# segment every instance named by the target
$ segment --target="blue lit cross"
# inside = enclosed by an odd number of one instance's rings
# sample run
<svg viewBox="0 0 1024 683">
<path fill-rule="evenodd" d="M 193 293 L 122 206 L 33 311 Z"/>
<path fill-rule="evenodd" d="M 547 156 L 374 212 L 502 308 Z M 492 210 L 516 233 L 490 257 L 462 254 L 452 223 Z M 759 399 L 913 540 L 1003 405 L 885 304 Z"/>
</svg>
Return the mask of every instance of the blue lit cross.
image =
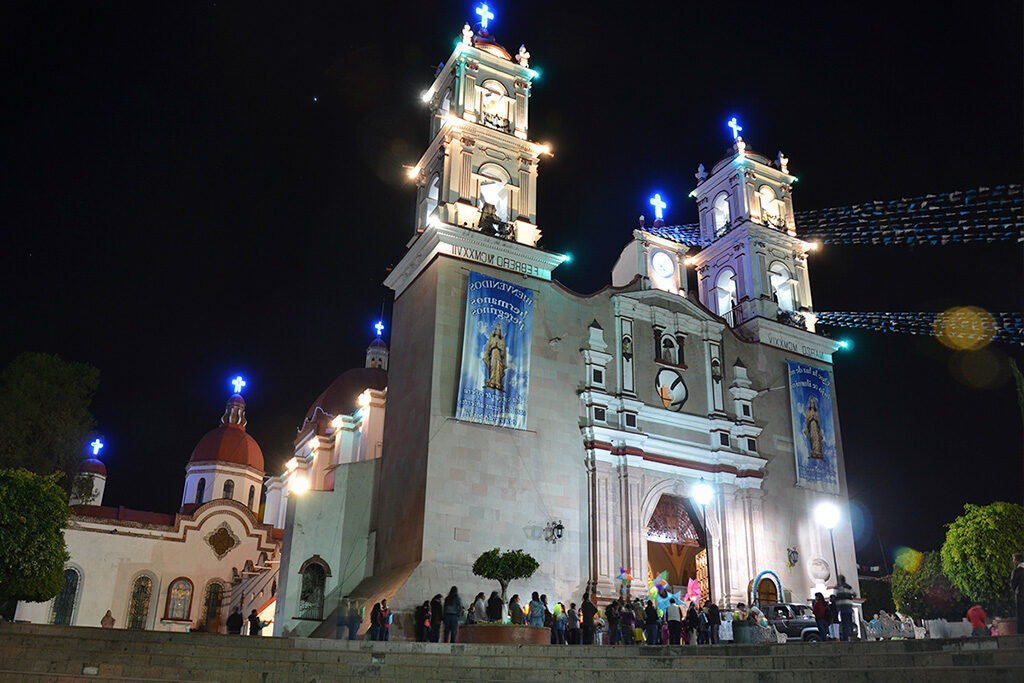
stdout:
<svg viewBox="0 0 1024 683">
<path fill-rule="evenodd" d="M 656 218 L 663 219 L 663 210 L 667 207 L 667 203 L 662 200 L 660 193 L 656 193 L 650 200 L 650 204 L 654 206 Z"/>
<path fill-rule="evenodd" d="M 234 392 L 239 395 L 242 388 L 248 384 L 244 380 L 241 376 L 237 376 L 229 382 L 234 388 Z"/>
<path fill-rule="evenodd" d="M 485 31 L 488 25 L 488 21 L 495 18 L 494 14 L 490 12 L 486 4 L 483 4 L 476 8 L 476 12 L 481 18 L 481 26 Z"/>
<path fill-rule="evenodd" d="M 742 126 L 739 125 L 735 116 L 729 122 L 728 120 L 727 126 L 731 128 L 733 133 L 734 140 L 738 138 L 738 132 L 743 130 Z"/>
<path fill-rule="evenodd" d="M 377 321 L 373 326 L 377 332 L 377 336 L 380 337 L 382 334 L 384 327 L 383 323 L 381 321 Z"/>
<path fill-rule="evenodd" d="M 89 444 L 92 448 L 93 456 L 97 455 L 104 446 L 103 442 L 97 437 L 94 441 Z"/>
</svg>

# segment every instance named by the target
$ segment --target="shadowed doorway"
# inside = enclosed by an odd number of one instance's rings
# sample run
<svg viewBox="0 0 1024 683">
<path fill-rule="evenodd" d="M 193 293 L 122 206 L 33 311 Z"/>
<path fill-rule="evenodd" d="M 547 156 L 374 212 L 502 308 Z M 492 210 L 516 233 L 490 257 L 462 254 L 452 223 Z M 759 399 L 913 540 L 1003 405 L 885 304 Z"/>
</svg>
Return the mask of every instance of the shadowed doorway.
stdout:
<svg viewBox="0 0 1024 683">
<path fill-rule="evenodd" d="M 675 592 L 681 589 L 685 596 L 689 579 L 696 579 L 700 583 L 702 600 L 708 595 L 708 572 L 705 535 L 704 530 L 696 525 L 693 520 L 700 519 L 694 515 L 689 499 L 665 494 L 661 497 L 648 524 L 647 542 L 648 560 L 648 577 L 652 580 L 662 572 L 666 572 L 668 581 Z"/>
</svg>

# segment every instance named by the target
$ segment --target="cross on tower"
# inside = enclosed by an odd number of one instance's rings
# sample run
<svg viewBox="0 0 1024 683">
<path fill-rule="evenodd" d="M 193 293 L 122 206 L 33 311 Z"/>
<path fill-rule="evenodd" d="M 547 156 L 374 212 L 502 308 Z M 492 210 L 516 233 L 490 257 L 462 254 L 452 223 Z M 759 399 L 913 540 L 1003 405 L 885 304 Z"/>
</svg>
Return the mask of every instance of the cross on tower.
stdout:
<svg viewBox="0 0 1024 683">
<path fill-rule="evenodd" d="M 229 382 L 233 385 L 235 394 L 239 394 L 242 388 L 247 384 L 241 376 L 238 376 Z"/>
<path fill-rule="evenodd" d="M 494 18 L 496 16 L 490 11 L 485 3 L 476 8 L 476 12 L 481 18 L 481 26 L 485 31 L 488 25 L 488 21 Z"/>
<path fill-rule="evenodd" d="M 728 120 L 727 126 L 731 128 L 733 133 L 734 140 L 738 138 L 738 132 L 743 130 L 742 126 L 738 124 L 736 117 L 733 117 L 729 122 Z"/>
<path fill-rule="evenodd" d="M 97 437 L 94 441 L 89 444 L 92 447 L 93 455 L 97 455 L 104 446 L 103 442 Z"/>
<path fill-rule="evenodd" d="M 382 334 L 384 327 L 383 323 L 381 321 L 377 321 L 373 326 L 377 332 L 377 336 L 380 337 Z"/>
<path fill-rule="evenodd" d="M 662 200 L 660 196 L 660 193 L 656 193 L 650 200 L 650 204 L 654 206 L 655 210 L 656 218 L 663 219 L 663 210 L 667 207 L 667 203 Z"/>
</svg>

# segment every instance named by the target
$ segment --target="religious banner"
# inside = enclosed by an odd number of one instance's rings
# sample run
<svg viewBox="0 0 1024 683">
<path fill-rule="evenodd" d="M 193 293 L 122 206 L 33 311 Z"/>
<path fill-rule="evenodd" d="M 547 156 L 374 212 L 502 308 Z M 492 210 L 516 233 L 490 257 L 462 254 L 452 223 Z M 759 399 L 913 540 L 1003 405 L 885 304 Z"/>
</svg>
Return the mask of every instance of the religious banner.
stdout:
<svg viewBox="0 0 1024 683">
<path fill-rule="evenodd" d="M 796 465 L 796 484 L 800 486 L 827 493 L 839 494 L 839 487 L 836 444 L 832 396 L 834 391 L 832 373 L 828 370 L 788 360 L 789 380 Z"/>
<path fill-rule="evenodd" d="M 519 429 L 526 429 L 533 299 L 534 291 L 496 278 L 470 271 L 468 283 L 461 371 L 456 414 L 456 419 Z"/>
</svg>

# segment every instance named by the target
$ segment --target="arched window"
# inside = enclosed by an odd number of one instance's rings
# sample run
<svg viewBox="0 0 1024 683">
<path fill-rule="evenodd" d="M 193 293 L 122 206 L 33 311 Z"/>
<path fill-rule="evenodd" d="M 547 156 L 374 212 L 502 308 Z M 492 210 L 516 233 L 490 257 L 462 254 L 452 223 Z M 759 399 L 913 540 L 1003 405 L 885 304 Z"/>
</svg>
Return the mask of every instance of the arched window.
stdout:
<svg viewBox="0 0 1024 683">
<path fill-rule="evenodd" d="M 675 344 L 669 336 L 664 336 L 662 339 L 660 360 L 671 363 L 676 363 Z"/>
<path fill-rule="evenodd" d="M 435 174 L 431 179 L 426 193 L 425 212 L 424 223 L 425 227 L 431 225 L 433 221 L 440 221 L 436 213 L 439 202 L 439 176 Z"/>
<path fill-rule="evenodd" d="M 126 628 L 130 630 L 143 630 L 147 629 L 153 586 L 153 580 L 148 576 L 143 575 L 136 578 L 133 584 L 129 602 L 129 607 Z"/>
<path fill-rule="evenodd" d="M 717 313 L 724 318 L 731 324 L 733 324 L 733 309 L 736 305 L 736 284 L 734 271 L 727 268 L 720 271 L 716 279 Z"/>
<path fill-rule="evenodd" d="M 69 567 L 64 570 L 63 576 L 64 582 L 62 588 L 53 601 L 50 619 L 50 624 L 61 625 L 71 625 L 74 615 L 81 577 L 76 569 Z"/>
<path fill-rule="evenodd" d="M 200 478 L 197 485 L 195 499 L 195 504 L 202 504 L 205 491 L 206 482 L 205 478 Z"/>
<path fill-rule="evenodd" d="M 512 129 L 511 123 L 512 101 L 508 96 L 504 85 L 498 81 L 492 79 L 482 82 L 478 89 L 480 96 L 479 104 L 480 122 L 484 125 L 504 132 L 511 133 Z"/>
<path fill-rule="evenodd" d="M 780 204 L 772 187 L 768 185 L 762 185 L 758 191 L 761 207 L 761 217 L 764 224 L 771 227 L 780 228 L 784 227 L 784 221 Z"/>
<path fill-rule="evenodd" d="M 222 497 L 226 499 L 233 499 L 234 489 L 234 480 L 226 480 L 223 486 L 223 493 Z"/>
<path fill-rule="evenodd" d="M 165 619 L 171 620 L 188 621 L 190 618 L 190 612 L 193 589 L 193 584 L 189 579 L 183 577 L 173 580 L 168 589 L 167 602 L 165 613 Z"/>
<path fill-rule="evenodd" d="M 216 581 L 211 581 L 207 587 L 206 593 L 203 606 L 203 623 L 209 626 L 211 619 L 219 619 L 223 596 L 223 584 Z"/>
<path fill-rule="evenodd" d="M 729 204 L 729 196 L 726 192 L 722 192 L 714 199 L 712 215 L 716 237 L 727 232 L 731 219 Z"/>
<path fill-rule="evenodd" d="M 254 504 L 255 498 L 255 486 L 251 485 L 249 489 L 247 503 L 247 507 L 252 508 Z"/>
<path fill-rule="evenodd" d="M 777 261 L 771 264 L 769 271 L 769 277 L 772 289 L 772 295 L 781 310 L 791 312 L 795 310 L 792 282 L 792 276 L 788 267 L 780 262 Z"/>
<path fill-rule="evenodd" d="M 319 562 L 307 561 L 301 571 L 302 579 L 297 618 L 322 620 L 326 578 L 327 573 L 324 565 Z"/>
<path fill-rule="evenodd" d="M 486 203 L 492 205 L 498 220 L 506 223 L 509 219 L 509 187 L 510 177 L 508 173 L 502 166 L 492 163 L 482 165 L 479 170 L 480 180 L 478 207 L 483 209 Z"/>
</svg>

